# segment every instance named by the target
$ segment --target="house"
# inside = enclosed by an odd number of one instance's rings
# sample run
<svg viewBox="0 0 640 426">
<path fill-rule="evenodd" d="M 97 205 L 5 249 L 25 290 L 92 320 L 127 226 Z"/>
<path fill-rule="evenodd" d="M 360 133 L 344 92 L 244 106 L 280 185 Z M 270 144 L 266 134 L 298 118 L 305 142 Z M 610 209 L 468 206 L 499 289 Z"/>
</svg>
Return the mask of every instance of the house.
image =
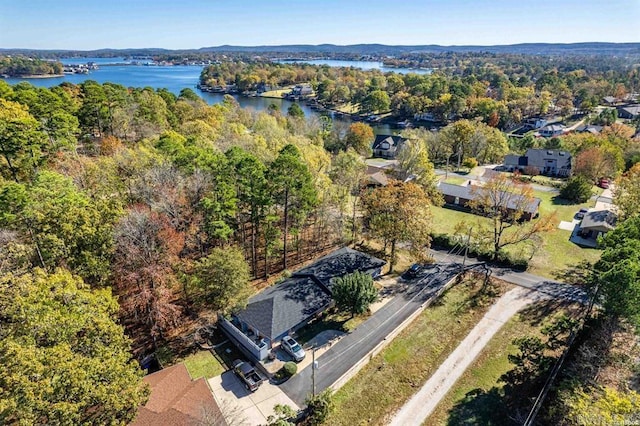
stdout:
<svg viewBox="0 0 640 426">
<path fill-rule="evenodd" d="M 639 117 L 640 117 L 640 105 L 632 105 L 628 106 L 622 107 L 618 109 L 618 116 L 619 118 L 628 119 L 635 119 Z"/>
<path fill-rule="evenodd" d="M 594 125 L 588 124 L 583 125 L 579 126 L 574 130 L 578 133 L 590 133 L 594 135 L 596 135 L 600 134 L 603 128 L 603 126 Z"/>
<path fill-rule="evenodd" d="M 148 375 L 143 379 L 149 386 L 151 391 L 148 402 L 138 409 L 138 414 L 130 426 L 181 425 L 196 425 L 209 424 L 208 421 L 215 421 L 215 424 L 226 425 L 224 418 L 205 379 L 192 380 L 184 364 L 181 363 Z"/>
<path fill-rule="evenodd" d="M 620 103 L 622 101 L 618 98 L 613 96 L 606 96 L 601 100 L 603 100 L 603 104 L 607 106 L 614 106 Z"/>
<path fill-rule="evenodd" d="M 229 318 L 220 318 L 219 324 L 228 337 L 246 354 L 259 361 L 266 359 L 272 348 L 284 337 L 296 331 L 325 310 L 332 304 L 331 289 L 334 278 L 357 271 L 366 272 L 374 277 L 378 276 L 386 262 L 382 260 L 358 251 L 345 247 L 319 259 L 312 264 L 296 272 L 289 278 L 251 297 L 245 309 L 234 314 Z"/>
<path fill-rule="evenodd" d="M 377 135 L 372 145 L 373 156 L 387 159 L 391 159 L 395 158 L 401 148 L 407 139 L 403 138 L 399 136 L 389 135 Z"/>
<path fill-rule="evenodd" d="M 531 117 L 526 119 L 523 124 L 524 127 L 530 129 L 539 129 L 548 124 L 551 119 L 547 117 L 543 117 L 537 116 L 535 117 Z"/>
<path fill-rule="evenodd" d="M 539 135 L 543 137 L 550 137 L 559 136 L 563 134 L 566 130 L 566 126 L 557 123 L 555 124 L 549 124 L 542 127 L 539 131 Z"/>
<path fill-rule="evenodd" d="M 483 188 L 469 184 L 465 185 L 458 185 L 440 182 L 437 187 L 442 194 L 446 205 L 463 209 L 470 210 L 469 203 L 477 198 Z M 505 195 L 498 197 L 503 200 L 507 200 L 507 210 L 512 211 L 523 209 L 523 214 L 521 219 L 529 221 L 535 218 L 539 215 L 539 207 L 541 200 L 535 197 L 522 208 L 524 198 L 523 196 L 516 194 L 502 192 Z"/>
<path fill-rule="evenodd" d="M 571 154 L 565 151 L 559 150 L 549 150 L 543 149 L 531 148 L 526 151 L 525 156 L 520 156 L 512 154 L 505 156 L 504 165 L 508 171 L 518 170 L 522 172 L 526 172 L 535 169 L 539 173 L 545 175 L 560 176 L 565 177 L 571 175 L 572 161 Z"/>
<path fill-rule="evenodd" d="M 312 94 L 313 90 L 311 86 L 307 85 L 297 85 L 292 89 L 291 94 L 294 96 L 308 96 Z"/>
<path fill-rule="evenodd" d="M 613 212 L 609 210 L 597 210 L 587 212 L 582 220 L 578 231 L 578 235 L 583 238 L 587 238 L 595 240 L 600 236 L 614 229 L 617 221 L 617 215 Z"/>
</svg>

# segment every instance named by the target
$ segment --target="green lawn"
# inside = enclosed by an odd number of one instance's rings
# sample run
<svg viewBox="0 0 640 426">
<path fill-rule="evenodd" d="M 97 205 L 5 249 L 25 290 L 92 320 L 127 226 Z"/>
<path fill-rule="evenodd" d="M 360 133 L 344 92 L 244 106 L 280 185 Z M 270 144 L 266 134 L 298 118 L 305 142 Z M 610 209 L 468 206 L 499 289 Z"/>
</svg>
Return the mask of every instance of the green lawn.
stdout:
<svg viewBox="0 0 640 426">
<path fill-rule="evenodd" d="M 226 369 L 212 354 L 210 351 L 202 350 L 191 355 L 184 359 L 184 363 L 192 379 L 197 379 L 204 376 L 206 379 L 217 376 L 223 373 Z"/>
<path fill-rule="evenodd" d="M 475 325 L 488 309 L 494 299 L 505 291 L 505 287 L 495 287 L 486 293 L 480 293 L 481 286 L 477 283 L 467 282 L 450 289 L 437 303 L 428 308 L 378 355 L 341 389 L 334 396 L 335 408 L 325 424 L 336 425 L 385 424 L 385 418 L 405 403 L 431 375 Z"/>
<path fill-rule="evenodd" d="M 349 102 L 350 103 L 343 104 L 335 107 L 335 110 L 348 114 L 354 114 L 359 112 L 360 110 L 360 105 L 359 103 L 353 104 Z"/>
<path fill-rule="evenodd" d="M 512 366 L 508 359 L 508 354 L 514 354 L 518 349 L 511 343 L 515 338 L 527 335 L 540 335 L 540 330 L 549 321 L 551 317 L 572 312 L 565 307 L 560 307 L 551 301 L 533 306 L 516 315 L 499 330 L 476 359 L 441 402 L 429 418 L 425 421 L 424 425 L 447 425 L 470 424 L 495 425 L 511 424 L 507 421 L 509 414 L 503 402 L 503 383 L 499 380 L 500 376 L 510 370 Z M 540 321 L 541 316 L 544 320 Z"/>
<path fill-rule="evenodd" d="M 596 249 L 582 248 L 569 241 L 570 231 L 557 229 L 542 236 L 542 245 L 535 252 L 529 267 L 529 272 L 543 276 L 553 278 L 556 274 L 585 260 L 592 262 L 597 260 L 600 255 L 600 251 Z M 488 223 L 488 219 L 471 213 L 463 212 L 441 207 L 432 207 L 434 229 L 435 233 L 443 233 L 452 234 L 459 223 L 470 225 L 477 223 Z M 534 196 L 541 198 L 540 213 L 542 217 L 535 220 L 544 220 L 546 216 L 556 210 L 558 221 L 571 221 L 578 210 L 582 207 L 594 207 L 595 202 L 591 201 L 581 204 L 570 204 L 564 200 L 558 198 L 556 193 L 538 191 L 534 191 Z M 530 257 L 531 250 L 523 245 L 516 245 L 507 248 L 507 251 L 515 255 Z"/>
</svg>

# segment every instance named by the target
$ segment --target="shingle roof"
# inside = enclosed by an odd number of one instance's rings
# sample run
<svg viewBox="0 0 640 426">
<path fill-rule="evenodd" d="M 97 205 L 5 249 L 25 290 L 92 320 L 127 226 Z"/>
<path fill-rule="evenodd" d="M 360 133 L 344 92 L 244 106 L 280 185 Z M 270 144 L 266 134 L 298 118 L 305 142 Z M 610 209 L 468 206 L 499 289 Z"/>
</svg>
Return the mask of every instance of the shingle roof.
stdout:
<svg viewBox="0 0 640 426">
<path fill-rule="evenodd" d="M 218 420 L 220 425 L 227 425 L 206 382 L 203 377 L 193 382 L 184 364 L 181 363 L 146 376 L 143 380 L 149 385 L 151 391 L 149 400 L 145 406 L 139 408 L 137 416 L 130 426 L 149 426 L 162 425 L 177 426 L 200 425 L 209 417 L 214 417 Z"/>
<path fill-rule="evenodd" d="M 482 187 L 469 185 L 465 186 L 457 185 L 442 182 L 438 184 L 438 189 L 445 195 L 468 200 L 474 200 L 482 190 Z M 510 193 L 510 197 L 501 197 L 502 199 L 507 198 L 507 208 L 514 210 L 521 207 L 520 206 L 524 197 L 521 195 Z M 539 198 L 533 197 L 531 201 L 524 209 L 524 211 L 531 214 L 535 214 L 538 210 L 541 201 Z"/>
<path fill-rule="evenodd" d="M 632 106 L 629 106 L 621 108 L 621 110 L 627 112 L 628 114 L 636 116 L 636 115 L 640 115 L 640 105 L 636 105 Z"/>
<path fill-rule="evenodd" d="M 324 307 L 330 304 L 331 298 L 329 291 L 324 288 L 311 278 L 307 277 L 292 277 L 280 283 L 268 288 L 250 299 L 245 309 L 237 313 L 237 317 L 257 330 L 264 336 L 272 340 L 296 326 Z"/>
<path fill-rule="evenodd" d="M 593 211 L 586 213 L 584 217 L 580 226 L 582 228 L 590 229 L 599 228 L 603 231 L 608 230 L 614 229 L 617 221 L 617 215 L 609 210 L 601 210 L 597 211 Z"/>
<path fill-rule="evenodd" d="M 557 160 L 557 167 L 561 169 L 571 169 L 571 154 L 566 151 L 530 148 L 526 151 L 525 157 L 527 157 L 529 166 L 530 165 L 538 167 L 543 167 L 546 159 L 553 159 Z"/>
<path fill-rule="evenodd" d="M 344 247 L 329 254 L 319 259 L 312 264 L 296 272 L 293 276 L 313 276 L 319 280 L 323 285 L 330 289 L 332 285 L 332 278 L 339 277 L 357 271 L 368 271 L 380 268 L 386 264 L 386 261 L 348 247 Z"/>
<path fill-rule="evenodd" d="M 407 140 L 399 136 L 389 135 L 377 135 L 372 145 L 372 149 L 376 150 L 377 149 L 382 149 L 390 151 L 395 151 Z M 388 149 L 384 144 L 388 144 Z"/>
<path fill-rule="evenodd" d="M 250 298 L 246 308 L 234 315 L 272 341 L 276 338 L 306 321 L 317 312 L 331 304 L 330 286 L 333 278 L 357 271 L 368 271 L 380 268 L 387 262 L 356 250 L 346 247 L 335 251 L 319 259 L 312 264 L 294 273 L 292 277 L 273 286 Z"/>
</svg>

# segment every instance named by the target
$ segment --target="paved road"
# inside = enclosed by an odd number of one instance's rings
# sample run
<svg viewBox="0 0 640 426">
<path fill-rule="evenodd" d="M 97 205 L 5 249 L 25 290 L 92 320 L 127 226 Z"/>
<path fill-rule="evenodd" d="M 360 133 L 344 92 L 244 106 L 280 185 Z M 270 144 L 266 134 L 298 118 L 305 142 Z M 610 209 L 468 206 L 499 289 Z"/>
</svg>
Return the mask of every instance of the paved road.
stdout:
<svg viewBox="0 0 640 426">
<path fill-rule="evenodd" d="M 318 367 L 315 376 L 316 392 L 320 392 L 330 386 L 346 373 L 350 368 L 364 357 L 390 333 L 421 306 L 425 302 L 430 299 L 449 281 L 457 274 L 459 268 L 451 265 L 436 265 L 431 268 L 423 270 L 421 274 L 408 282 L 406 288 L 351 333 L 341 339 L 317 359 Z M 303 405 L 305 399 L 312 391 L 312 369 L 309 365 L 280 387 L 289 397 L 299 405 Z"/>
<path fill-rule="evenodd" d="M 525 272 L 514 271 L 508 268 L 494 267 L 490 267 L 493 276 L 506 282 L 543 293 L 553 298 L 562 298 L 585 304 L 589 302 L 589 297 L 586 291 L 581 287 L 552 280 Z M 463 261 L 463 257 L 458 255 L 450 254 L 446 251 L 435 250 L 432 248 L 431 253 L 438 263 L 448 263 L 461 264 Z M 475 265 L 481 266 L 484 262 L 478 262 L 474 259 L 467 259 L 466 264 L 470 266 Z"/>
</svg>

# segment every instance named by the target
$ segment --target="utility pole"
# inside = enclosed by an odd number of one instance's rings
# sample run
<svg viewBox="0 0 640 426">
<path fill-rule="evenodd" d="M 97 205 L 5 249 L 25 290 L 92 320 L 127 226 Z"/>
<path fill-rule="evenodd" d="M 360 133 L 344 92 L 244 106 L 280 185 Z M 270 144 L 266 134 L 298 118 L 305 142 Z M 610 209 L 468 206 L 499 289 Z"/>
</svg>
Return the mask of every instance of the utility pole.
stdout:
<svg viewBox="0 0 640 426">
<path fill-rule="evenodd" d="M 468 249 L 470 244 L 470 240 L 472 229 L 472 227 L 469 227 L 469 229 L 467 237 L 467 241 L 465 245 L 464 255 L 462 265 L 462 272 L 464 272 L 464 267 L 466 262 L 466 258 L 468 253 Z"/>
<path fill-rule="evenodd" d="M 315 356 L 315 345 L 312 349 L 312 394 L 314 398 L 316 395 L 315 376 L 316 365 Z"/>
</svg>

